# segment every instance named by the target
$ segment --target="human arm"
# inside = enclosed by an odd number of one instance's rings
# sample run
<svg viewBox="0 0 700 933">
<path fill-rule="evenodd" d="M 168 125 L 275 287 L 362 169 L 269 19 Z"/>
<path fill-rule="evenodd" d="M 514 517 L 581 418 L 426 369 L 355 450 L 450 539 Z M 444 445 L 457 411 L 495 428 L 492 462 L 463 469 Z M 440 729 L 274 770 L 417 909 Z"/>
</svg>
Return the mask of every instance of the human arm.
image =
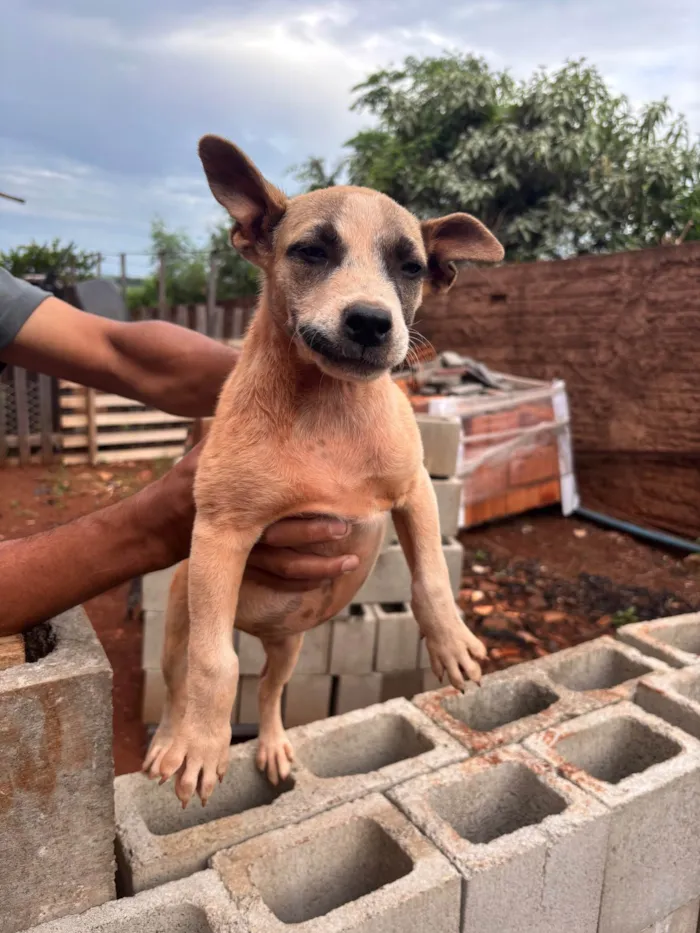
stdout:
<svg viewBox="0 0 700 933">
<path fill-rule="evenodd" d="M 127 499 L 51 530 L 22 539 L 0 542 L 0 636 L 18 633 L 67 609 L 135 577 L 167 567 L 187 557 L 189 553 L 194 512 L 192 485 L 199 449 L 195 448 L 163 477 Z M 342 523 L 325 521 L 289 521 L 272 526 L 251 553 L 249 564 L 287 587 L 305 590 L 318 586 L 319 581 L 339 576 L 344 571 L 343 562 L 351 561 L 349 570 L 357 566 L 357 556 L 326 558 L 298 552 L 296 548 L 343 536 L 347 530 Z"/>
<path fill-rule="evenodd" d="M 0 361 L 68 380 L 137 400 L 165 411 L 187 417 L 206 417 L 213 413 L 220 389 L 236 362 L 237 354 L 233 349 L 192 331 L 162 321 L 118 322 L 79 310 L 51 295 L 44 297 L 26 318 L 10 344 L 0 349 Z"/>
</svg>

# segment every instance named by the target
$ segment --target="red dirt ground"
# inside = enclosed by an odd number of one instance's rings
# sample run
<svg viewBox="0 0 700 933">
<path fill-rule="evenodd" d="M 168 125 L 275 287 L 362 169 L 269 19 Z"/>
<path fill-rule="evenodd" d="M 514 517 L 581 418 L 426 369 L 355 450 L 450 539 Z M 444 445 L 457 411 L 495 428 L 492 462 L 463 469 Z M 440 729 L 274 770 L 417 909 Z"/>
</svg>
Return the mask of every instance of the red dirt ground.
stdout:
<svg viewBox="0 0 700 933">
<path fill-rule="evenodd" d="M 629 537 L 546 511 L 465 532 L 461 537 L 466 550 L 464 581 L 460 599 L 469 623 L 485 640 L 490 650 L 489 670 L 512 665 L 609 632 L 621 623 L 700 608 L 700 564 L 643 544 Z M 48 529 L 120 499 L 147 484 L 168 465 L 162 462 L 97 468 L 33 467 L 0 469 L 0 539 L 21 537 Z M 85 606 L 114 670 L 115 767 L 118 774 L 139 769 L 147 737 L 140 719 L 141 687 L 141 624 L 127 617 L 127 584 L 89 601 Z"/>
</svg>

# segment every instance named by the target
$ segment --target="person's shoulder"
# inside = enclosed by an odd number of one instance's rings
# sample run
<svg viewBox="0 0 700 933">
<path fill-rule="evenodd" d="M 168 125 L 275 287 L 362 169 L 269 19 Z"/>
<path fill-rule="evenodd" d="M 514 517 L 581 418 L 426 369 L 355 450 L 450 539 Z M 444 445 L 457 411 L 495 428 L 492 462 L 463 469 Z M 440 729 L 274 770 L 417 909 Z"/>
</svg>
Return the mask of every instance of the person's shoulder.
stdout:
<svg viewBox="0 0 700 933">
<path fill-rule="evenodd" d="M 6 269 L 0 265 L 0 349 L 12 343 L 26 321 L 36 309 L 46 298 L 50 297 L 50 293 L 32 284 L 14 276 Z"/>
</svg>

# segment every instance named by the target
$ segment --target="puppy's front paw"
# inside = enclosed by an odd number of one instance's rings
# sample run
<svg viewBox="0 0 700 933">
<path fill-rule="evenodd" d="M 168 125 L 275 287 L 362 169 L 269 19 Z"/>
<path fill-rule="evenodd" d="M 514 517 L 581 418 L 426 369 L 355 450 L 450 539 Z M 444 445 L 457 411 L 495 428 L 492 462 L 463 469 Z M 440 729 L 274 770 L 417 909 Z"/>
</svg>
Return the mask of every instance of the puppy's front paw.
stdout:
<svg viewBox="0 0 700 933">
<path fill-rule="evenodd" d="M 162 784 L 175 774 L 175 792 L 183 807 L 186 807 L 193 795 L 197 792 L 204 806 L 213 792 L 217 780 L 223 780 L 228 764 L 231 736 L 230 721 L 217 728 L 212 728 L 211 724 L 195 724 L 185 720 L 173 734 L 169 745 L 163 752 L 158 762 L 154 762 L 151 772 L 152 776 L 160 776 Z M 153 768 L 157 763 L 157 773 L 153 774 Z"/>
<path fill-rule="evenodd" d="M 487 655 L 485 646 L 469 629 L 458 616 L 454 623 L 426 636 L 426 645 L 431 661 L 431 667 L 436 677 L 441 681 L 446 671 L 450 682 L 457 690 L 465 690 L 465 677 L 479 684 L 481 680 L 481 668 L 479 662 L 484 660 Z"/>
<path fill-rule="evenodd" d="M 267 732 L 261 731 L 258 742 L 256 761 L 259 770 L 266 771 L 268 778 L 273 785 L 283 782 L 289 777 L 294 756 L 292 747 L 283 729 Z"/>
</svg>

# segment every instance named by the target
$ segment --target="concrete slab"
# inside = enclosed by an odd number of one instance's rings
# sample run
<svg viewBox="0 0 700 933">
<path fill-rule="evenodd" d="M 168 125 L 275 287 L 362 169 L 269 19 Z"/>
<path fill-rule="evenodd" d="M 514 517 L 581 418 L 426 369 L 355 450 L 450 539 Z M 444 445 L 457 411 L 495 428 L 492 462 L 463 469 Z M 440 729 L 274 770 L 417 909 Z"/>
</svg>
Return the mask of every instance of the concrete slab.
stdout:
<svg viewBox="0 0 700 933">
<path fill-rule="evenodd" d="M 418 777 L 389 791 L 388 795 L 423 833 L 446 855 L 464 879 L 461 933 L 524 933 L 596 933 L 606 857 L 610 818 L 607 808 L 557 775 L 548 765 L 516 745 Z"/>
<path fill-rule="evenodd" d="M 0 871 L 0 930 L 4 933 L 25 930 L 41 922 L 87 910 L 114 897 L 114 812 L 111 788 L 114 774 L 112 752 L 112 671 L 102 648 L 83 610 L 75 608 L 27 634 L 36 660 L 0 671 L 0 850 L 3 856 Z"/>
<path fill-rule="evenodd" d="M 212 861 L 252 933 L 283 933 L 291 926 L 300 933 L 421 933 L 455 933 L 459 924 L 460 882 L 457 874 L 443 855 L 415 829 L 403 815 L 380 795 L 373 795 L 357 803 L 343 806 L 298 825 L 271 833 L 216 855 Z"/>
<path fill-rule="evenodd" d="M 524 746 L 551 763 L 559 773 L 609 807 L 612 817 L 598 933 L 634 933 L 652 926 L 697 896 L 700 884 L 700 742 L 630 703 L 625 701 L 586 715 L 528 738 Z"/>
</svg>

